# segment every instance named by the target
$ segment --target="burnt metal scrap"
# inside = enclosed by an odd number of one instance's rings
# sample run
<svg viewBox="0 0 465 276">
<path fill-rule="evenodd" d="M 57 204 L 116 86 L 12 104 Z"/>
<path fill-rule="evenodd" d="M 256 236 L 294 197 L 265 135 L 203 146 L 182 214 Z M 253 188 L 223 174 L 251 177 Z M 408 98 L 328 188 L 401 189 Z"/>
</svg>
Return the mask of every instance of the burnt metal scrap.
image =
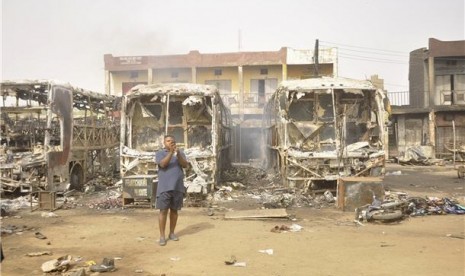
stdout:
<svg viewBox="0 0 465 276">
<path fill-rule="evenodd" d="M 133 88 L 123 97 L 122 108 L 121 133 L 121 173 L 122 177 L 153 175 L 156 179 L 157 169 L 155 162 L 155 153 L 163 147 L 163 136 L 169 134 L 175 137 L 177 145 L 183 149 L 191 166 L 186 170 L 185 183 L 188 193 L 197 193 L 204 194 L 211 190 L 218 181 L 220 169 L 229 163 L 229 153 L 231 144 L 230 123 L 231 123 L 229 110 L 223 105 L 218 91 L 215 86 L 197 84 L 178 83 L 176 84 L 164 84 L 140 85 Z"/>
<path fill-rule="evenodd" d="M 23 192 L 38 188 L 48 190 L 81 189 L 84 182 L 100 174 L 112 174 L 115 169 L 115 159 L 117 155 L 119 124 L 113 118 L 113 112 L 118 109 L 116 98 L 75 87 L 68 84 L 45 80 L 6 81 L 1 83 L 0 93 L 1 101 L 1 135 L 0 164 L 1 190 L 7 192 L 15 192 L 18 188 Z"/>
<path fill-rule="evenodd" d="M 343 176 L 379 176 L 384 173 L 386 136 L 385 127 L 385 106 L 387 99 L 382 91 L 373 86 L 371 82 L 341 78 L 320 77 L 312 79 L 285 81 L 280 85 L 268 103 L 265 110 L 265 117 L 266 139 L 268 147 L 267 158 L 267 167 L 277 169 L 281 175 L 286 186 L 303 188 L 324 189 L 319 183 L 334 181 Z"/>
<path fill-rule="evenodd" d="M 413 217 L 431 215 L 435 215 L 456 214 L 461 215 L 465 214 L 465 206 L 460 205 L 457 200 L 453 198 L 423 197 L 409 197 L 406 193 L 398 192 L 400 193 L 386 194 L 382 201 L 375 198 L 372 203 L 359 207 L 355 209 L 355 221 L 365 221 L 372 222 L 374 221 L 389 222 L 403 219 L 407 217 Z"/>
</svg>

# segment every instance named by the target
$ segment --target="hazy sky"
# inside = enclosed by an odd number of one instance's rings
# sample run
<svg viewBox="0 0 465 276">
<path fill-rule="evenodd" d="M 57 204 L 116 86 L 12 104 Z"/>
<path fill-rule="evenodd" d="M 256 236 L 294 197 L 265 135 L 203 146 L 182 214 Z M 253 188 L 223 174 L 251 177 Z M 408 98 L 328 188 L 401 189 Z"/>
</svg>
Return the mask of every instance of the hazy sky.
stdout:
<svg viewBox="0 0 465 276">
<path fill-rule="evenodd" d="M 191 50 L 198 50 L 202 53 L 234 52 L 239 50 L 239 29 L 241 33 L 241 51 L 276 51 L 284 46 L 300 49 L 313 49 L 317 38 L 320 42 L 320 47 L 335 46 L 339 47 L 339 76 L 361 79 L 377 74 L 385 80 L 385 86 L 390 91 L 408 91 L 408 55 L 410 51 L 428 46 L 428 38 L 433 37 L 442 40 L 465 40 L 464 0 L 322 0 L 318 1 L 270 0 L 198 0 L 194 1 L 168 0 L 163 1 L 153 0 L 2 0 L 2 40 L 1 75 L 3 80 L 26 79 L 54 79 L 69 82 L 76 86 L 100 92 L 104 90 L 104 68 L 103 55 L 107 53 L 117 56 L 126 55 L 186 54 Z"/>
</svg>

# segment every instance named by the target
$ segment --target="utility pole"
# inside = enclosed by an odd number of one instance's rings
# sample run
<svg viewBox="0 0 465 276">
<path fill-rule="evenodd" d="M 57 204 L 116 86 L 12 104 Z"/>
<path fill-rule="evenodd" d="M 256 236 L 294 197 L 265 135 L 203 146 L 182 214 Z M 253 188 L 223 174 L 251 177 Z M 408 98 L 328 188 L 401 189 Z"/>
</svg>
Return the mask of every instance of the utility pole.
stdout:
<svg viewBox="0 0 465 276">
<path fill-rule="evenodd" d="M 314 55 L 313 59 L 314 61 L 314 76 L 317 77 L 319 76 L 319 69 L 318 71 L 319 61 L 318 59 L 319 55 L 319 42 L 317 38 L 315 42 Z"/>
<path fill-rule="evenodd" d="M 239 29 L 238 32 L 238 52 L 241 52 L 242 46 L 242 40 L 241 33 L 241 29 Z"/>
</svg>

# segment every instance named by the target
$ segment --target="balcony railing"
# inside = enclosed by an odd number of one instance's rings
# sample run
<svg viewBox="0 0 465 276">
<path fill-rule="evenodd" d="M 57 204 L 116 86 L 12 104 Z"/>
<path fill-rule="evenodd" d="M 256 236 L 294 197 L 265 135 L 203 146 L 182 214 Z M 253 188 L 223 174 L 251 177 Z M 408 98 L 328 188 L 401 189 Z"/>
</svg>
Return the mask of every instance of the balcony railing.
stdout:
<svg viewBox="0 0 465 276">
<path fill-rule="evenodd" d="M 262 108 L 271 97 L 272 97 L 273 93 L 268 93 L 262 94 L 258 93 L 253 93 L 249 92 L 243 94 L 243 101 L 242 108 Z M 241 95 L 238 93 L 221 93 L 222 100 L 227 107 L 232 108 L 237 108 L 241 107 Z"/>
<path fill-rule="evenodd" d="M 387 92 L 387 96 L 389 99 L 391 105 L 397 106 L 401 106 L 410 105 L 409 91 L 400 91 L 398 92 Z"/>
</svg>

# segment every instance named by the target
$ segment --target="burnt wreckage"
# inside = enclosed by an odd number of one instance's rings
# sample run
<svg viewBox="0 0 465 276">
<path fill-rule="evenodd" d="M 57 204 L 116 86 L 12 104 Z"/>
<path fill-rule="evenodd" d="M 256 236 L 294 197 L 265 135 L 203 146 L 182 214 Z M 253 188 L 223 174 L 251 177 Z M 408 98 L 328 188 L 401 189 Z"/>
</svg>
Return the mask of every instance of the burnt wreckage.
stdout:
<svg viewBox="0 0 465 276">
<path fill-rule="evenodd" d="M 1 188 L 2 192 L 15 192 L 18 188 L 22 192 L 28 192 L 32 190 L 63 191 L 71 188 L 80 190 L 87 181 L 101 175 L 113 175 L 117 168 L 119 128 L 119 121 L 113 118 L 118 106 L 117 98 L 75 87 L 68 84 L 45 80 L 6 81 L 1 83 L 0 93 L 1 99 L 1 132 L 0 171 Z"/>
<path fill-rule="evenodd" d="M 167 134 L 174 135 L 178 147 L 183 149 L 191 166 L 185 172 L 185 184 L 188 194 L 207 194 L 219 180 L 219 170 L 230 163 L 229 155 L 231 144 L 230 111 L 224 106 L 216 86 L 186 83 L 139 85 L 133 88 L 124 96 L 122 101 L 120 165 L 123 182 L 127 179 L 143 178 L 149 176 L 153 177 L 153 183 L 157 182 L 157 166 L 155 162 L 155 153 L 163 147 L 163 137 Z M 124 197 L 137 198 L 137 191 L 135 194 L 125 193 Z"/>
<path fill-rule="evenodd" d="M 311 79 L 286 81 L 282 82 L 266 106 L 264 119 L 266 143 L 268 147 L 267 153 L 267 167 L 276 169 L 281 175 L 285 186 L 303 188 L 309 188 L 315 191 L 326 188 L 332 183 L 336 183 L 340 177 L 355 176 L 380 176 L 384 174 L 386 137 L 385 124 L 385 105 L 389 103 L 383 92 L 375 87 L 371 82 L 341 78 L 322 77 Z"/>
</svg>

